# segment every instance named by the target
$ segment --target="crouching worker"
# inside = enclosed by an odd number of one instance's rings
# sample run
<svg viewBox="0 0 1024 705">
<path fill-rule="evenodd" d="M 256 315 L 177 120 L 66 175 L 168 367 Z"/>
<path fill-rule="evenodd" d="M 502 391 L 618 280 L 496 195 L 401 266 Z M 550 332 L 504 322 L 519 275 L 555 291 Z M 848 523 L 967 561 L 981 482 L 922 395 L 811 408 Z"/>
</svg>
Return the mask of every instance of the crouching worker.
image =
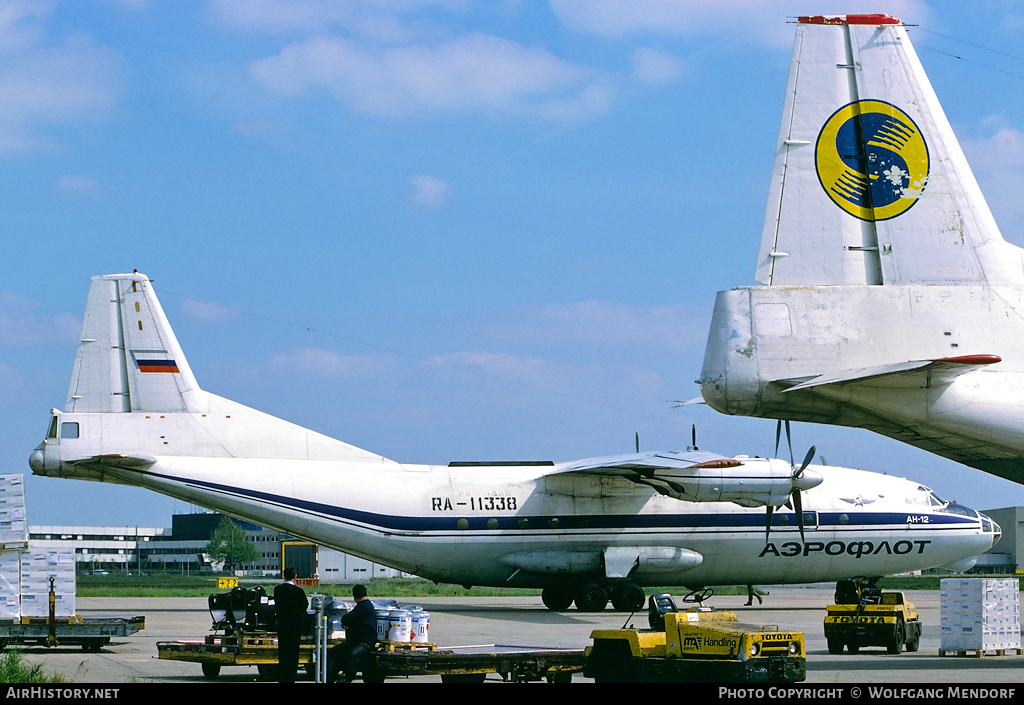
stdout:
<svg viewBox="0 0 1024 705">
<path fill-rule="evenodd" d="M 330 649 L 329 666 L 332 677 L 335 682 L 351 682 L 355 677 L 364 656 L 373 650 L 377 639 L 376 612 L 372 602 L 368 597 L 366 589 L 361 583 L 352 587 L 352 594 L 357 603 L 354 608 L 342 616 L 341 622 L 345 630 L 345 642 Z"/>
</svg>

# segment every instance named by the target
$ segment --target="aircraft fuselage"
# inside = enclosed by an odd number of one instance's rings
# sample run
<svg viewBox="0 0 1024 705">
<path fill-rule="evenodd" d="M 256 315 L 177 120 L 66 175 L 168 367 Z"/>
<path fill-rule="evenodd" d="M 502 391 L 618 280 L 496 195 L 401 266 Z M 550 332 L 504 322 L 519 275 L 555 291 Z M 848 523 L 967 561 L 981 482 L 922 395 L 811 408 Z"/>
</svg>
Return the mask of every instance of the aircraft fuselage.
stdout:
<svg viewBox="0 0 1024 705">
<path fill-rule="evenodd" d="M 764 509 L 719 502 L 684 502 L 623 478 L 562 474 L 554 463 L 511 466 L 438 466 L 402 464 L 386 460 L 355 461 L 174 455 L 174 437 L 189 427 L 224 434 L 233 419 L 206 414 L 90 414 L 57 412 L 59 429 L 74 427 L 77 438 L 48 438 L 30 460 L 36 474 L 137 485 L 440 582 L 474 585 L 543 587 L 568 580 L 607 579 L 619 554 L 628 559 L 621 576 L 639 585 L 767 584 L 840 580 L 855 575 L 881 575 L 947 564 L 990 548 L 999 530 L 971 509 L 960 513 L 930 505 L 928 492 L 908 480 L 855 470 L 813 466 L 825 481 L 803 494 L 805 541 L 800 540 L 795 512 L 780 507 L 766 541 Z M 102 436 L 125 438 L 125 425 L 136 426 L 134 437 L 147 448 L 106 447 Z M 151 460 L 149 467 L 117 467 L 120 449 Z M 99 457 L 111 464 L 101 469 L 75 461 Z M 168 448 L 167 454 L 153 453 L 148 437 Z M 868 487 L 878 496 L 863 500 Z"/>
</svg>

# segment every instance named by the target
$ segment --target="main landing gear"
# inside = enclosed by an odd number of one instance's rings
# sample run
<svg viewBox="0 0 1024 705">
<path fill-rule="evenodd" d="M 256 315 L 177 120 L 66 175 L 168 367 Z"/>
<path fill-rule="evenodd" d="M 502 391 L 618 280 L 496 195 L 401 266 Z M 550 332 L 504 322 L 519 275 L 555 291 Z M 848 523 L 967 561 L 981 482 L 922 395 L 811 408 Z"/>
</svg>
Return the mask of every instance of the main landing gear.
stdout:
<svg viewBox="0 0 1024 705">
<path fill-rule="evenodd" d="M 561 611 L 567 610 L 574 602 L 577 609 L 587 612 L 596 612 L 605 610 L 610 600 L 614 609 L 621 612 L 634 612 L 644 608 L 646 599 L 645 591 L 638 585 L 629 581 L 617 582 L 603 582 L 591 581 L 583 583 L 554 585 L 544 588 L 542 592 L 542 600 L 545 606 L 552 610 Z"/>
</svg>

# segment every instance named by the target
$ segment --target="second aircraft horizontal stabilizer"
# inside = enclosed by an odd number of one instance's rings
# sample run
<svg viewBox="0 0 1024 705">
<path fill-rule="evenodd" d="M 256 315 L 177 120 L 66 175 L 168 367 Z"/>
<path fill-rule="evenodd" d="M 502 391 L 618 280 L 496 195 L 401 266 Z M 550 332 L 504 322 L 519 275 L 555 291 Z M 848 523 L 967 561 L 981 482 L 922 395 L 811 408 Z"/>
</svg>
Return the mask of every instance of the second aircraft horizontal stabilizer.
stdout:
<svg viewBox="0 0 1024 705">
<path fill-rule="evenodd" d="M 985 354 L 943 358 L 931 360 L 916 360 L 848 370 L 832 374 L 821 375 L 804 380 L 785 389 L 784 393 L 831 385 L 856 384 L 875 387 L 915 389 L 932 387 L 947 384 L 960 375 L 987 365 L 1000 362 L 1001 358 L 996 355 Z"/>
</svg>

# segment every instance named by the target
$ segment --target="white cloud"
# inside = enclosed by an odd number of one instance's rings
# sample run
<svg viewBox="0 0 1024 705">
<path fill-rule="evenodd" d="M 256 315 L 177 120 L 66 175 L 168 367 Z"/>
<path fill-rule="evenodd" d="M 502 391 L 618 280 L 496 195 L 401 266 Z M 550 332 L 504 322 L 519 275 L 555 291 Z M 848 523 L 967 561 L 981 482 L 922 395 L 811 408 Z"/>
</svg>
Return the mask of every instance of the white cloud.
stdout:
<svg viewBox="0 0 1024 705">
<path fill-rule="evenodd" d="M 435 356 L 429 359 L 432 364 L 462 369 L 471 369 L 492 376 L 514 381 L 536 381 L 540 378 L 550 379 L 555 376 L 555 364 L 539 358 L 522 356 L 508 353 L 499 353 L 464 351 L 447 355 Z"/>
<path fill-rule="evenodd" d="M 39 0 L 6 0 L 0 4 L 0 50 L 5 54 L 11 54 L 26 50 L 39 42 L 43 34 L 41 23 L 52 13 L 52 3 Z"/>
<path fill-rule="evenodd" d="M 181 305 L 181 311 L 190 318 L 206 323 L 215 323 L 224 321 L 233 318 L 236 314 L 235 310 L 221 303 L 212 301 L 205 301 L 194 299 L 184 299 Z"/>
<path fill-rule="evenodd" d="M 638 82 L 646 84 L 663 84 L 673 82 L 682 76 L 684 72 L 683 59 L 669 52 L 660 49 L 642 48 L 635 51 L 632 58 L 633 76 Z"/>
<path fill-rule="evenodd" d="M 412 204 L 426 208 L 435 208 L 444 204 L 449 194 L 449 187 L 446 181 L 430 175 L 416 175 L 409 178 L 413 191 L 410 198 Z"/>
<path fill-rule="evenodd" d="M 283 95 L 295 95 L 320 89 L 359 112 L 378 116 L 405 117 L 427 114 L 464 113 L 516 114 L 544 118 L 565 119 L 605 109 L 611 100 L 605 76 L 587 67 L 564 61 L 542 48 L 527 47 L 490 35 L 473 33 L 434 46 L 412 45 L 381 49 L 339 37 L 316 37 L 290 44 L 278 54 L 253 63 L 249 71 L 256 82 L 272 92 Z"/>
<path fill-rule="evenodd" d="M 57 179 L 57 190 L 62 193 L 73 195 L 93 197 L 99 195 L 99 184 L 95 179 L 82 175 L 63 175 Z"/>
<path fill-rule="evenodd" d="M 769 44 L 782 46 L 792 44 L 792 28 L 787 23 L 797 14 L 863 14 L 879 12 L 876 4 L 859 0 L 831 0 L 815 2 L 811 11 L 801 7 L 795 12 L 773 0 L 647 0 L 641 3 L 631 0 L 550 0 L 551 9 L 564 25 L 574 30 L 591 34 L 620 38 L 640 34 L 690 36 L 713 35 L 759 40 Z M 909 22 L 920 23 L 931 15 L 923 0 L 891 0 L 883 11 Z"/>
<path fill-rule="evenodd" d="M 89 37 L 73 36 L 54 45 L 48 44 L 45 22 L 51 13 L 52 3 L 10 0 L 0 4 L 0 155 L 22 154 L 56 147 L 59 142 L 46 131 L 50 126 L 79 121 L 99 121 L 108 117 L 119 100 L 120 59 L 114 52 L 96 45 Z"/>
<path fill-rule="evenodd" d="M 31 347 L 54 344 L 64 345 L 75 342 L 81 330 L 81 319 L 66 313 L 53 315 L 42 313 L 37 304 L 7 291 L 0 291 L 0 347 Z"/>
<path fill-rule="evenodd" d="M 213 0 L 208 6 L 207 15 L 214 24 L 242 31 L 276 34 L 288 33 L 319 34 L 339 29 L 364 38 L 390 42 L 409 41 L 414 35 L 427 31 L 442 31 L 422 21 L 407 24 L 405 18 L 435 10 L 464 11 L 470 6 L 469 0 L 391 0 L 385 3 L 378 0 L 348 0 L 341 2 L 334 0 Z"/>
<path fill-rule="evenodd" d="M 549 345 L 620 347 L 631 349 L 679 350 L 696 347 L 703 348 L 706 338 L 706 315 L 697 314 L 690 308 L 676 305 L 658 306 L 638 306 L 595 300 L 551 304 L 532 311 L 517 320 L 493 325 L 488 332 L 498 341 L 548 341 Z"/>
<path fill-rule="evenodd" d="M 270 362 L 271 368 L 277 371 L 288 373 L 296 372 L 308 376 L 323 378 L 356 377 L 362 378 L 379 375 L 391 368 L 393 363 L 387 358 L 363 355 L 344 355 L 336 351 L 316 348 L 303 347 L 296 349 L 290 353 L 274 355 Z"/>
<path fill-rule="evenodd" d="M 988 135 L 981 137 L 973 137 L 962 140 L 962 146 L 974 173 L 1005 237 L 1024 246 L 1024 204 L 1019 197 L 1024 188 L 1024 132 L 1008 124 L 1003 116 L 991 116 L 983 121 L 982 128 Z"/>
</svg>

